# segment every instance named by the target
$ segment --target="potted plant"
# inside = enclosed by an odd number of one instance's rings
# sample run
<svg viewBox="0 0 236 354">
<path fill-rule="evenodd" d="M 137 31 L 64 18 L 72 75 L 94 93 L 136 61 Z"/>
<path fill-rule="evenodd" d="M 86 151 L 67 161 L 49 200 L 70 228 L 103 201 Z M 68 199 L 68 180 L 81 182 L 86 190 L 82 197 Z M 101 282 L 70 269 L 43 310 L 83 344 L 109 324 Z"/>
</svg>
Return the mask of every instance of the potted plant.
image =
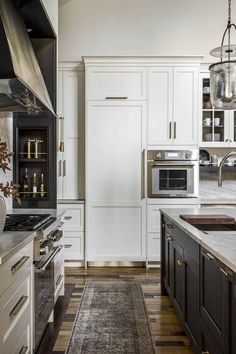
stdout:
<svg viewBox="0 0 236 354">
<path fill-rule="evenodd" d="M 8 147 L 6 142 L 1 142 L 0 140 L 0 172 L 6 173 L 6 172 L 11 170 L 9 164 L 10 164 L 13 153 L 8 151 Z M 8 182 L 8 181 L 4 183 L 0 181 L 0 190 L 5 198 L 11 197 L 15 199 L 20 203 L 19 193 L 18 191 L 19 185 L 18 185 L 13 182 Z M 3 230 L 5 224 L 6 212 L 6 206 L 4 198 L 0 195 L 0 235 Z"/>
</svg>

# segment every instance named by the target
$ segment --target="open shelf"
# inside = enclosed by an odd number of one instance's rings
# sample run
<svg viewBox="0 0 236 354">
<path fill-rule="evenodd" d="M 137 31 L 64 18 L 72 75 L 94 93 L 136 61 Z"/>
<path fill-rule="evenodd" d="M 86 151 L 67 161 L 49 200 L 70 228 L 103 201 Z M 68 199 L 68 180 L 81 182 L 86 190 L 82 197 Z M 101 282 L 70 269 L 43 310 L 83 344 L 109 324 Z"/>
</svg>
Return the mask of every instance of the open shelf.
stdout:
<svg viewBox="0 0 236 354">
<path fill-rule="evenodd" d="M 47 161 L 47 159 L 45 158 L 41 158 L 37 159 L 33 158 L 29 159 L 25 158 L 21 158 L 20 157 L 19 162 L 28 163 L 46 163 Z"/>
</svg>

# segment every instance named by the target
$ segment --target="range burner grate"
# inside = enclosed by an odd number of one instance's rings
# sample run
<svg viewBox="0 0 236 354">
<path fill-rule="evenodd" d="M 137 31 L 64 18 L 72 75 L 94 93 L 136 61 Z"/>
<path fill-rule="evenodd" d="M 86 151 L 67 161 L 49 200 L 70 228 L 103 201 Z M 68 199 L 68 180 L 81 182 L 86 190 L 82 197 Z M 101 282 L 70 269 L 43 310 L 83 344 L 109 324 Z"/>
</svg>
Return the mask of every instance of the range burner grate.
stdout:
<svg viewBox="0 0 236 354">
<path fill-rule="evenodd" d="M 37 230 L 40 226 L 44 224 L 51 218 L 51 214 L 7 214 L 6 219 L 4 230 L 5 231 L 32 231 Z"/>
</svg>

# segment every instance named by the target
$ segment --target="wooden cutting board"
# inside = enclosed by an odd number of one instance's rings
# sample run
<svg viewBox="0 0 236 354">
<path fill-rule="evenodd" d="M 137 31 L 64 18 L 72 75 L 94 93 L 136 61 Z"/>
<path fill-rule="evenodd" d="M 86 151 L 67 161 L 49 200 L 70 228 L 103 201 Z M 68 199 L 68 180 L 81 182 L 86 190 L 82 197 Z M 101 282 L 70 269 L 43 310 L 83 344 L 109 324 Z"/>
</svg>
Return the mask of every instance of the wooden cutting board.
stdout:
<svg viewBox="0 0 236 354">
<path fill-rule="evenodd" d="M 197 225 L 204 224 L 235 224 L 235 219 L 232 217 L 225 215 L 202 215 L 200 214 L 196 215 L 192 214 L 194 215 L 180 215 L 180 218 L 193 225 L 199 224 Z"/>
</svg>

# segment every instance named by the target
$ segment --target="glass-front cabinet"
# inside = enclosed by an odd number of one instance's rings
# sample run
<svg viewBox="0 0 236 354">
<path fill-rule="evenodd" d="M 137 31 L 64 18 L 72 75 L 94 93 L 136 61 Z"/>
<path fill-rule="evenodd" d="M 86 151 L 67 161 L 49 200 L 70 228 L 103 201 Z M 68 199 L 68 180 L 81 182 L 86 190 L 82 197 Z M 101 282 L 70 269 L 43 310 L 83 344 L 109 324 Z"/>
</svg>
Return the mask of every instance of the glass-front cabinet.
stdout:
<svg viewBox="0 0 236 354">
<path fill-rule="evenodd" d="M 210 82 L 209 73 L 201 73 L 201 113 L 200 136 L 200 146 L 205 147 L 213 146 L 218 147 L 225 147 L 236 146 L 236 111 L 226 111 L 213 108 L 211 103 L 210 96 Z"/>
</svg>

